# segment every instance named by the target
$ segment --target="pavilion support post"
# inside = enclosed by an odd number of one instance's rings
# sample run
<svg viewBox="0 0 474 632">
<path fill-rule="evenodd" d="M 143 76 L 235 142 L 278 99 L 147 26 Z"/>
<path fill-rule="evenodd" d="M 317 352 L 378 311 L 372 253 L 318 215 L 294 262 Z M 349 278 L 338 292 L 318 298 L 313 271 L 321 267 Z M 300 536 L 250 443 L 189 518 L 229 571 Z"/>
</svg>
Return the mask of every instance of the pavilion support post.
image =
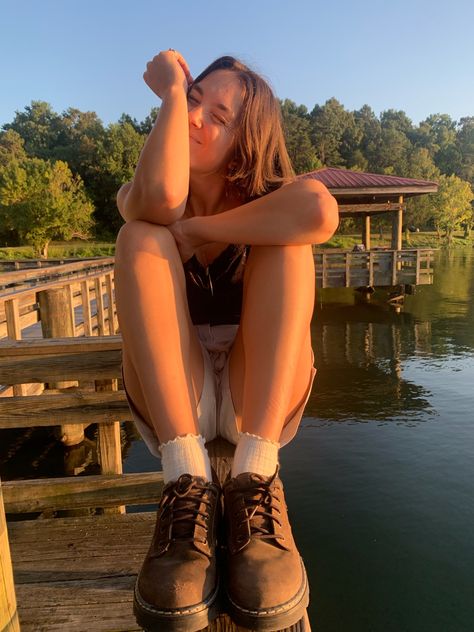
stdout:
<svg viewBox="0 0 474 632">
<path fill-rule="evenodd" d="M 362 242 L 364 244 L 366 251 L 370 250 L 371 246 L 371 241 L 370 218 L 370 214 L 365 214 L 363 219 Z"/>
<path fill-rule="evenodd" d="M 393 213 L 392 226 L 392 239 L 391 246 L 392 250 L 402 250 L 402 235 L 403 213 L 403 196 L 399 196 L 399 206 L 398 210 Z"/>
</svg>

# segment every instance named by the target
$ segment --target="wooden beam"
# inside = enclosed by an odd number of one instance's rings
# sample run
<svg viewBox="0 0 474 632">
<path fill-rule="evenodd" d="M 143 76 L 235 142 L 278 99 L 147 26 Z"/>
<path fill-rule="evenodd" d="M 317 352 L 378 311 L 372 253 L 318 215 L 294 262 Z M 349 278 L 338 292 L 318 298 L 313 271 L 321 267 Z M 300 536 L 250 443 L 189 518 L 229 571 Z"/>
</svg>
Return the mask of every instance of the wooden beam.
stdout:
<svg viewBox="0 0 474 632">
<path fill-rule="evenodd" d="M 0 357 L 0 384 L 8 385 L 26 383 L 34 383 L 55 382 L 61 380 L 70 380 L 93 381 L 100 375 L 103 379 L 120 378 L 120 365 L 122 356 L 120 350 L 111 350 L 77 354 L 75 353 L 56 355 L 52 353 L 46 355 L 11 357 Z"/>
<path fill-rule="evenodd" d="M 76 424 L 86 418 L 90 423 L 108 424 L 131 420 L 131 416 L 125 393 L 125 391 L 96 392 L 90 391 L 76 390 L 70 393 L 50 394 L 46 389 L 41 395 L 19 396 L 0 398 L 0 429 L 7 429 Z"/>
<path fill-rule="evenodd" d="M 20 632 L 15 590 L 7 526 L 2 493 L 2 485 L 0 480 L 0 630 L 8 632 Z"/>
<path fill-rule="evenodd" d="M 35 512 L 48 510 L 81 508 L 90 507 L 109 507 L 123 504 L 128 505 L 157 503 L 161 495 L 163 484 L 163 472 L 152 472 L 148 473 L 107 475 L 98 475 L 44 479 L 9 481 L 2 484 L 4 496 L 5 512 L 10 513 Z"/>
<path fill-rule="evenodd" d="M 11 356 L 17 357 L 24 356 L 36 356 L 54 354 L 81 354 L 85 352 L 96 352 L 117 350 L 121 350 L 122 344 L 122 339 L 120 333 L 113 336 L 106 335 L 89 338 L 63 338 L 59 337 L 52 339 L 25 339 L 20 341 L 4 340 L 0 341 L 0 358 Z"/>
<path fill-rule="evenodd" d="M 350 213 L 356 215 L 363 213 L 371 213 L 377 214 L 383 212 L 391 212 L 398 209 L 399 205 L 398 203 L 394 203 L 386 202 L 388 203 L 345 204 L 339 204 L 338 207 L 340 213 L 344 214 L 348 214 Z"/>
</svg>

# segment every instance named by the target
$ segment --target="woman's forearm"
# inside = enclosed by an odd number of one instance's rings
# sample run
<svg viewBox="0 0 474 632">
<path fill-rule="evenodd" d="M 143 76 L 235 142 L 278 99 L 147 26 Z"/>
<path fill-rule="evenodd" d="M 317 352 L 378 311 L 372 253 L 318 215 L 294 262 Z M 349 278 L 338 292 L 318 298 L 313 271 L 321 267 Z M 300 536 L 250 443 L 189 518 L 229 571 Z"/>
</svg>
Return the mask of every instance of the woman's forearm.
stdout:
<svg viewBox="0 0 474 632">
<path fill-rule="evenodd" d="M 189 135 L 187 97 L 184 87 L 174 86 L 164 95 L 157 119 L 142 149 L 130 190 L 127 194 L 125 205 L 127 219 L 140 219 L 159 224 L 168 224 L 180 218 L 184 212 L 189 189 Z"/>
<path fill-rule="evenodd" d="M 294 245 L 323 243 L 331 237 L 337 228 L 339 220 L 337 202 L 324 185 L 316 181 L 302 180 L 287 185 L 263 197 L 233 209 L 215 215 L 194 217 L 184 221 L 183 232 L 193 238 L 197 238 L 203 242 L 215 242 L 256 245 Z"/>
</svg>

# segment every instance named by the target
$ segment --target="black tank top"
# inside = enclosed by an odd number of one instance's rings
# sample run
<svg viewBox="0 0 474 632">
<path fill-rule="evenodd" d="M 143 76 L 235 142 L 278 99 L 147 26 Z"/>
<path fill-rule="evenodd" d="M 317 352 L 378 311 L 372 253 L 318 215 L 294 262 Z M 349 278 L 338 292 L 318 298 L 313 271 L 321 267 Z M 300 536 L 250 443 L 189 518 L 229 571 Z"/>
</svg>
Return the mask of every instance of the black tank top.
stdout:
<svg viewBox="0 0 474 632">
<path fill-rule="evenodd" d="M 191 318 L 194 325 L 203 324 L 217 325 L 224 324 L 239 324 L 241 319 L 244 268 L 251 246 L 230 244 L 209 266 L 205 267 L 200 263 L 195 255 L 184 263 L 187 297 Z"/>
</svg>

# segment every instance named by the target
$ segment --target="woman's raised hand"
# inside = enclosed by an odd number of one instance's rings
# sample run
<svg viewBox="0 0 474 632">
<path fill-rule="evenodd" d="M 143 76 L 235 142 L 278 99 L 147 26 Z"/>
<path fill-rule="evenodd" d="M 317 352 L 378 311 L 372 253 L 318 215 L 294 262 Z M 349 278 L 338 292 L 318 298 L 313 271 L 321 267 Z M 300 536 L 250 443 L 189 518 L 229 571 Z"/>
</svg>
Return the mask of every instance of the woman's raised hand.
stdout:
<svg viewBox="0 0 474 632">
<path fill-rule="evenodd" d="M 173 86 L 181 86 L 186 91 L 193 80 L 187 63 L 181 54 L 177 51 L 171 49 L 167 51 L 162 51 L 147 63 L 147 69 L 143 75 L 145 82 L 156 95 L 162 99 Z"/>
</svg>

